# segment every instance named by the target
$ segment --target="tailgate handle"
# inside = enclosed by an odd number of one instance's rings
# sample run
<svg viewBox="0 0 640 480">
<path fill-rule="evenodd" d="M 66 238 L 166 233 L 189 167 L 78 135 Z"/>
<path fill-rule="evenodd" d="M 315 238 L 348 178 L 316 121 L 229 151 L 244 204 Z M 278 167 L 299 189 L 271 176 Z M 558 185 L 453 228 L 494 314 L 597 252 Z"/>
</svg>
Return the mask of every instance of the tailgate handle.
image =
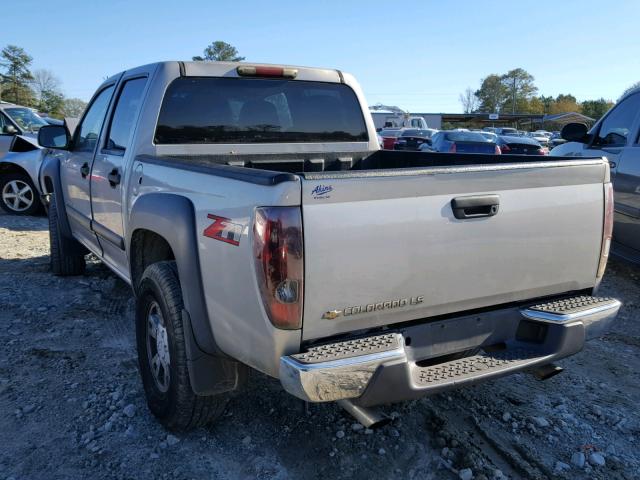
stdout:
<svg viewBox="0 0 640 480">
<path fill-rule="evenodd" d="M 489 195 L 479 195 L 460 197 L 454 198 L 451 202 L 453 213 L 456 219 L 469 219 L 483 217 L 490 217 L 496 215 L 499 210 L 499 196 L 494 194 Z"/>
</svg>

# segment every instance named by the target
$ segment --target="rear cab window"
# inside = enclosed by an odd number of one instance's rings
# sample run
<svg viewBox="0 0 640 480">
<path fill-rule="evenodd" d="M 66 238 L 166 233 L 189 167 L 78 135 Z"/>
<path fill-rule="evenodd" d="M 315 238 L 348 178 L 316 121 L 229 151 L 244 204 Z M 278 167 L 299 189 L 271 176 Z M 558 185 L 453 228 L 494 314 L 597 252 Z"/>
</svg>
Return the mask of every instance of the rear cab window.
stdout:
<svg viewBox="0 0 640 480">
<path fill-rule="evenodd" d="M 344 84 L 274 79 L 221 78 L 203 77 L 182 77 L 173 81 L 167 89 L 161 108 L 154 138 L 155 144 L 215 144 L 361 142 L 368 142 L 368 135 L 361 107 L 353 90 Z"/>
</svg>

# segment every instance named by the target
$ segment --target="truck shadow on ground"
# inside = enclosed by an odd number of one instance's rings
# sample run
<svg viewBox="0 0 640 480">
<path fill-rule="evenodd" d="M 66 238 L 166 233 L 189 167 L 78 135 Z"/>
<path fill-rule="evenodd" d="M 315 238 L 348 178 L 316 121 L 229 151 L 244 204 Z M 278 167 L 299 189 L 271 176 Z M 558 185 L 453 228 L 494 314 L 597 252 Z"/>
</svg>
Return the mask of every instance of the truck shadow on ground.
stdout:
<svg viewBox="0 0 640 480">
<path fill-rule="evenodd" d="M 24 231 L 28 232 L 33 231 L 48 231 L 48 226 L 47 219 L 45 214 L 29 216 L 10 215 L 0 209 L 0 219 L 2 219 L 2 227 L 14 231 Z"/>
</svg>

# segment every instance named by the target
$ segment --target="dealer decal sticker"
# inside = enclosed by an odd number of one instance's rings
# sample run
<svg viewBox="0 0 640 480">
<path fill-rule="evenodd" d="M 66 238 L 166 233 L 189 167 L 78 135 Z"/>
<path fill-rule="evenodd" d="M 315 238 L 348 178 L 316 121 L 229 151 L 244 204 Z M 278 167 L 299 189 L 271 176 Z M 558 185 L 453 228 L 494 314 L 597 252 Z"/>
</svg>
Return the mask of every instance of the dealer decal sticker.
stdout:
<svg viewBox="0 0 640 480">
<path fill-rule="evenodd" d="M 230 219 L 212 214 L 208 214 L 207 217 L 212 220 L 214 220 L 214 222 L 204 230 L 203 235 L 207 237 L 237 246 L 240 244 L 241 235 L 242 233 L 243 225 L 231 221 Z"/>
</svg>

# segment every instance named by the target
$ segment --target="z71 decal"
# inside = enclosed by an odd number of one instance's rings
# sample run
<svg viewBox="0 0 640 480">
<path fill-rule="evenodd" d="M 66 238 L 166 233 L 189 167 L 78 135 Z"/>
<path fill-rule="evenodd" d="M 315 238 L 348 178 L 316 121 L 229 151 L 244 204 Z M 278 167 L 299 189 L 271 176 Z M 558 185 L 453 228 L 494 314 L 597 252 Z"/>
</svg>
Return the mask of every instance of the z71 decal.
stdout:
<svg viewBox="0 0 640 480">
<path fill-rule="evenodd" d="M 241 224 L 233 223 L 230 219 L 211 214 L 208 214 L 207 217 L 215 222 L 209 226 L 204 230 L 203 235 L 207 237 L 237 246 L 241 243 L 240 242 L 243 227 Z"/>
</svg>

